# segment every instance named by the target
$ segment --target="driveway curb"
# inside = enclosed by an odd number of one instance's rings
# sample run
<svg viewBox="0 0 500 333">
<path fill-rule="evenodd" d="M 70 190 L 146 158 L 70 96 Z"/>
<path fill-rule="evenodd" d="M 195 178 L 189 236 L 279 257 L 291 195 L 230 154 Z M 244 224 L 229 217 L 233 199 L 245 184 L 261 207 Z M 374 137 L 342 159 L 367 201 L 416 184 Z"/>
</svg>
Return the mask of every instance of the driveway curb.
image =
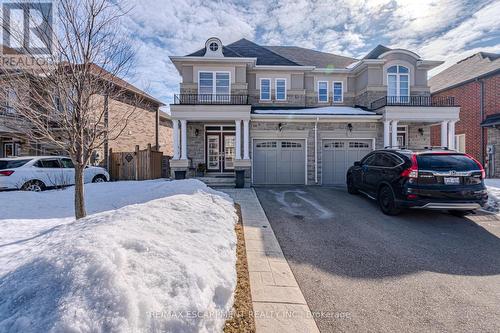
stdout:
<svg viewBox="0 0 500 333">
<path fill-rule="evenodd" d="M 218 189 L 232 197 L 234 201 L 240 205 L 242 214 L 247 257 L 250 280 L 250 285 L 256 328 L 257 333 L 276 332 L 319 332 L 318 328 L 309 308 L 288 263 L 285 258 L 265 213 L 253 189 Z"/>
</svg>

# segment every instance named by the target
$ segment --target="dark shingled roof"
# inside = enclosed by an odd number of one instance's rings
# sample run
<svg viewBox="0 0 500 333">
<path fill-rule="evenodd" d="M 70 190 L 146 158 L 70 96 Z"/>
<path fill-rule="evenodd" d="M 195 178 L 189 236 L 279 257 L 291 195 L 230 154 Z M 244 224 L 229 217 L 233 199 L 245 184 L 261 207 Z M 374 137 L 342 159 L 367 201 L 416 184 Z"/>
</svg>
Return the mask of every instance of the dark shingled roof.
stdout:
<svg viewBox="0 0 500 333">
<path fill-rule="evenodd" d="M 481 124 L 482 127 L 492 127 L 500 125 L 500 113 L 496 113 L 498 114 L 493 114 L 486 117 L 486 118 Z"/>
<path fill-rule="evenodd" d="M 431 92 L 435 92 L 450 88 L 477 78 L 495 72 L 500 71 L 500 54 L 480 52 L 462 60 L 432 77 L 428 80 Z"/>
<path fill-rule="evenodd" d="M 223 46 L 223 55 L 226 57 L 240 57 L 257 58 L 257 65 L 269 65 L 292 66 L 297 66 L 298 64 L 264 47 L 243 38 L 231 44 Z M 205 52 L 205 48 L 203 48 L 186 56 L 204 56 Z"/>
<path fill-rule="evenodd" d="M 387 47 L 380 44 L 379 44 L 362 59 L 378 59 L 378 57 L 382 54 L 391 50 L 391 49 Z"/>
<path fill-rule="evenodd" d="M 318 51 L 294 46 L 263 46 L 266 48 L 298 64 L 305 66 L 315 66 L 319 68 L 345 68 L 349 65 L 357 61 L 357 59 L 352 58 Z"/>
</svg>

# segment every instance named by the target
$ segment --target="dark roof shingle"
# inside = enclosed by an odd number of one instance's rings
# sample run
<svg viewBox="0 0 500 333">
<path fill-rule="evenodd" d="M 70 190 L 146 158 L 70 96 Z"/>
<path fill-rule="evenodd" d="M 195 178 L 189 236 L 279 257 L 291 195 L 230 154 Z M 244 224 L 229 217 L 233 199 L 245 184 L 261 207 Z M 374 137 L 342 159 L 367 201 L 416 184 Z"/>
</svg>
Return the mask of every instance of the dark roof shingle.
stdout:
<svg viewBox="0 0 500 333">
<path fill-rule="evenodd" d="M 357 59 L 352 58 L 318 51 L 294 46 L 263 46 L 266 48 L 277 54 L 282 56 L 302 66 L 315 66 L 319 68 L 345 68 L 349 65 L 357 61 Z"/>
</svg>

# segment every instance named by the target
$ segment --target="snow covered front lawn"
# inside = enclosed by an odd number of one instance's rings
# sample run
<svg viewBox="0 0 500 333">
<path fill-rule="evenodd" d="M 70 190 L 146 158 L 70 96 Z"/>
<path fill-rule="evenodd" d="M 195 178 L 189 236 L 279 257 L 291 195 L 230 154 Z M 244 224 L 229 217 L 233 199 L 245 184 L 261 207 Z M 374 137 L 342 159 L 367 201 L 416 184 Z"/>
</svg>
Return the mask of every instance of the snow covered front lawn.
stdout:
<svg viewBox="0 0 500 333">
<path fill-rule="evenodd" d="M 0 192 L 0 332 L 221 332 L 226 318 L 222 315 L 231 311 L 236 283 L 236 238 L 234 228 L 237 217 L 232 201 L 227 195 L 213 190 L 196 180 L 173 181 L 158 180 L 154 181 L 90 184 L 86 186 L 88 217 L 76 222 L 73 217 L 73 188 L 38 193 L 22 192 Z"/>
</svg>

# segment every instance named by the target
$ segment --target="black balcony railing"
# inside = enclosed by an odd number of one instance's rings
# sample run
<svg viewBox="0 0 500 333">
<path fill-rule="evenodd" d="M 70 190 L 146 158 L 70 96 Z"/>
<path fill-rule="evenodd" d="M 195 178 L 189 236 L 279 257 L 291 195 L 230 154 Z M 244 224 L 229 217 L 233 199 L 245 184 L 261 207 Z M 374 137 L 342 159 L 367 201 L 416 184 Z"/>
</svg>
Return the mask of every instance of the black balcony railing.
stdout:
<svg viewBox="0 0 500 333">
<path fill-rule="evenodd" d="M 208 105 L 248 105 L 248 95 L 234 95 L 212 94 L 176 94 L 174 97 L 174 104 L 197 105 L 197 104 Z"/>
<path fill-rule="evenodd" d="M 10 117 L 18 117 L 18 115 L 13 107 L 10 106 L 6 104 L 0 104 L 0 114 L 1 116 Z"/>
<path fill-rule="evenodd" d="M 444 107 L 457 106 L 455 104 L 454 97 L 423 96 L 415 96 L 385 96 L 374 101 L 370 105 L 371 110 L 375 110 L 385 106 L 419 106 L 440 107 Z"/>
</svg>

